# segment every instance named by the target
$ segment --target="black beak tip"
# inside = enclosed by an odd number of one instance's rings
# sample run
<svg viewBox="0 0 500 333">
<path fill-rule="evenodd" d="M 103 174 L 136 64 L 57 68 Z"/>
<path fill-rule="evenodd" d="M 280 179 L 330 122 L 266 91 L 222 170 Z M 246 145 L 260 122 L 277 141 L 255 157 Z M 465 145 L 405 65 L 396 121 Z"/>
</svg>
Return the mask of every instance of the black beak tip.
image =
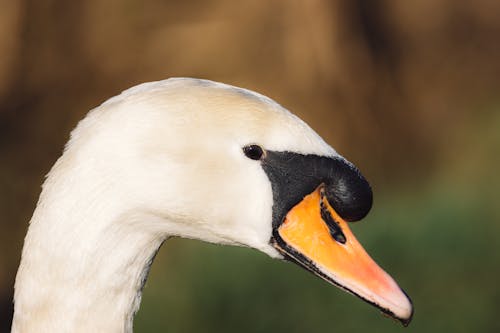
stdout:
<svg viewBox="0 0 500 333">
<path fill-rule="evenodd" d="M 407 327 L 409 325 L 413 318 L 414 312 L 414 308 L 413 303 L 411 299 L 408 295 L 404 290 L 402 290 L 404 294 L 405 294 L 409 301 L 411 305 L 411 312 L 409 317 L 405 319 L 400 319 L 400 321 L 404 327 Z"/>
<path fill-rule="evenodd" d="M 398 322 L 404 326 L 402 327 L 408 327 L 411 322 L 413 318 L 414 312 L 414 308 L 413 303 L 411 299 L 406 292 L 402 289 L 401 290 L 406 296 L 410 303 L 411 307 L 411 311 L 408 317 L 404 318 L 396 316 L 394 313 L 387 309 L 380 308 L 378 305 L 374 305 L 377 306 L 381 310 L 383 315 L 388 317 Z"/>
</svg>

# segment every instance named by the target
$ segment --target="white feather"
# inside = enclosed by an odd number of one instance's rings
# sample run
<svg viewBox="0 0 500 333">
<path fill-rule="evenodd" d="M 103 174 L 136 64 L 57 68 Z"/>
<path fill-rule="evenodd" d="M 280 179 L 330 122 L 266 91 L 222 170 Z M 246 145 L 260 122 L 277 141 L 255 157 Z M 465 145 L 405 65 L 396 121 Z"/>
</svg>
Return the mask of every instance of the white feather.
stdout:
<svg viewBox="0 0 500 333">
<path fill-rule="evenodd" d="M 258 163 L 244 156 L 242 146 L 257 143 L 266 149 L 332 156 L 337 153 L 303 122 L 271 99 L 250 91 L 205 80 L 177 78 L 136 86 L 109 100 L 90 112 L 73 131 L 64 152 L 48 174 L 27 234 L 15 286 L 15 311 L 12 332 L 131 332 L 133 316 L 139 307 L 142 283 L 146 276 L 150 261 L 163 241 L 170 236 L 180 236 L 218 243 L 249 246 L 275 257 L 281 257 L 269 243 L 271 232 L 272 199 L 271 184 Z"/>
</svg>

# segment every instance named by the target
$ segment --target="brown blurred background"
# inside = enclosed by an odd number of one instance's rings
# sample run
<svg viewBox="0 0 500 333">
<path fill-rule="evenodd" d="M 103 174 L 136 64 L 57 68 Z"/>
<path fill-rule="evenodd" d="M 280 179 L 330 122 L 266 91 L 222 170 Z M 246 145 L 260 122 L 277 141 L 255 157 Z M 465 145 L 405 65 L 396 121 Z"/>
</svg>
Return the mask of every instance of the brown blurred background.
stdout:
<svg viewBox="0 0 500 333">
<path fill-rule="evenodd" d="M 106 1 L 20 0 L 0 0 L 0 226 L 0 331 L 8 331 L 12 312 L 11 298 L 24 235 L 44 177 L 61 152 L 70 131 L 89 109 L 134 84 L 177 76 L 200 77 L 245 87 L 270 96 L 305 120 L 342 154 L 359 166 L 375 188 L 376 201 L 372 217 L 355 227 L 369 251 L 402 281 L 416 303 L 415 323 L 408 329 L 413 331 L 500 332 L 497 316 L 500 309 L 498 238 L 500 234 L 498 206 L 500 136 L 500 2 L 492 0 L 465 1 L 445 0 L 403 1 L 258 1 L 252 0 L 168 1 L 110 0 Z M 177 241 L 161 252 L 150 278 L 136 325 L 136 330 L 205 331 L 295 331 L 343 328 L 352 332 L 372 329 L 377 325 L 386 332 L 400 328 L 372 314 L 365 306 L 290 267 L 277 264 L 248 250 L 221 249 L 188 241 Z M 207 293 L 225 277 L 226 264 L 252 263 L 264 278 L 249 273 L 235 278 L 242 284 L 226 287 L 238 290 L 237 298 Z M 286 307 L 290 312 L 272 307 L 274 289 L 288 294 L 296 291 L 298 283 L 303 290 L 291 303 L 323 310 L 323 316 Z M 188 279 L 201 263 L 196 258 L 202 253 L 213 256 L 213 266 L 204 268 L 207 284 Z M 178 293 L 156 292 L 165 289 L 165 275 L 172 281 L 189 281 Z M 269 281 L 267 296 L 248 308 L 242 307 Z M 301 323 L 280 324 L 279 318 L 296 311 Z M 180 264 L 177 273 L 165 273 L 164 262 Z M 160 309 L 184 312 L 171 320 Z M 284 286 L 278 282 L 285 276 L 292 282 Z M 228 325 L 226 316 L 234 317 L 235 326 Z M 366 322 L 358 320 L 371 314 L 373 318 Z"/>
</svg>

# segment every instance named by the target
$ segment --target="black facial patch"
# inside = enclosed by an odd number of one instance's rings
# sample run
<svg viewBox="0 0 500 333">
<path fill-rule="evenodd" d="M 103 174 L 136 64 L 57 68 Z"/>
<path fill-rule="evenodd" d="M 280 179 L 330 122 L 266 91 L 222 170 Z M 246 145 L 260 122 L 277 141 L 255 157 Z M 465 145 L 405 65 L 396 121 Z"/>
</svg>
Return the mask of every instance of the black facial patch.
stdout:
<svg viewBox="0 0 500 333">
<path fill-rule="evenodd" d="M 282 222 L 287 213 L 307 195 L 314 191 L 320 184 L 325 183 L 325 193 L 329 203 L 341 217 L 347 221 L 356 221 L 362 219 L 370 210 L 372 203 L 372 194 L 371 187 L 355 166 L 338 157 L 329 157 L 314 155 L 306 155 L 290 152 L 282 152 L 266 151 L 266 155 L 261 161 L 263 168 L 271 182 L 273 194 L 273 228 L 277 228 Z"/>
</svg>

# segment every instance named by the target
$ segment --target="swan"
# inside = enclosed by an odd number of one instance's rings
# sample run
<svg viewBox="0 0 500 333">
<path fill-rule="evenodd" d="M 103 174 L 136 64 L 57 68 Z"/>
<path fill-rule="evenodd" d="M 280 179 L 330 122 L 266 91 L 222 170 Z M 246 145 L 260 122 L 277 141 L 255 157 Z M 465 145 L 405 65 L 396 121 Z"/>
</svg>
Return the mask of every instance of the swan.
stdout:
<svg viewBox="0 0 500 333">
<path fill-rule="evenodd" d="M 369 257 L 349 229 L 348 223 L 362 219 L 372 207 L 372 192 L 368 183 L 355 166 L 340 155 L 305 123 L 268 97 L 245 89 L 201 79 L 173 78 L 165 80 L 141 84 L 125 91 L 90 111 L 72 132 L 62 155 L 48 173 L 26 235 L 15 284 L 12 332 L 132 332 L 133 318 L 140 305 L 142 289 L 155 255 L 164 241 L 171 237 L 178 236 L 215 243 L 244 246 L 259 250 L 273 258 L 291 261 L 329 282 L 361 298 L 406 325 L 411 319 L 413 311 L 411 301 L 394 280 Z"/>
</svg>

